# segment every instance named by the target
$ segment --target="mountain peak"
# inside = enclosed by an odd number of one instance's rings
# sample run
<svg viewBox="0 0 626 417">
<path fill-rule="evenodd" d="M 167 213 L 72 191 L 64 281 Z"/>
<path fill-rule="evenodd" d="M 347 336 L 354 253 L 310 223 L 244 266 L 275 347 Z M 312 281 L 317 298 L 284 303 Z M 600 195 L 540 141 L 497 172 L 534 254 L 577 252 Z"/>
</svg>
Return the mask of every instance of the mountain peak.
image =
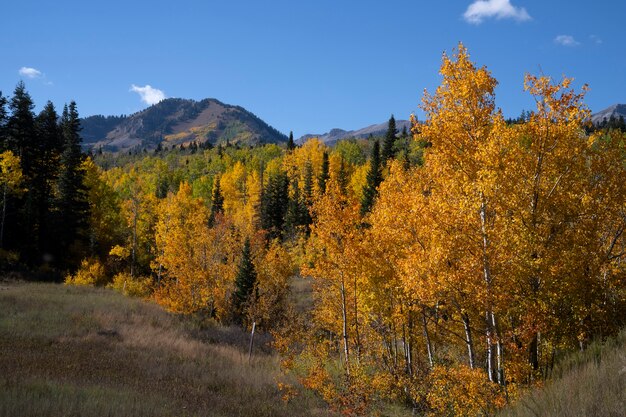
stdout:
<svg viewBox="0 0 626 417">
<path fill-rule="evenodd" d="M 626 118 L 626 104 L 613 104 L 605 109 L 593 114 L 592 117 L 592 123 L 597 124 L 603 122 L 606 118 L 607 122 L 611 117 L 618 119 L 622 117 Z"/>
<path fill-rule="evenodd" d="M 147 148 L 154 148 L 162 142 L 173 146 L 193 142 L 201 143 L 208 142 L 215 144 L 224 142 L 237 143 L 249 145 L 286 142 L 287 137 L 242 107 L 225 104 L 215 98 L 209 98 L 198 101 L 192 99 L 176 98 L 169 98 L 129 116 L 93 116 L 82 119 L 82 136 L 85 145 L 92 148 L 102 147 L 107 150 L 116 151 L 140 147 Z"/>
</svg>

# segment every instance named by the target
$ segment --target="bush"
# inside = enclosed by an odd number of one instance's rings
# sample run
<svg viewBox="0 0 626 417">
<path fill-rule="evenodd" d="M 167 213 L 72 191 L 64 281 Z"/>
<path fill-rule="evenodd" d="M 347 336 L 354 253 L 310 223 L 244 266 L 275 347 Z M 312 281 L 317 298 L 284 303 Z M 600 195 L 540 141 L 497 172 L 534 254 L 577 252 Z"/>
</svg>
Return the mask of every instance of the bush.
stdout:
<svg viewBox="0 0 626 417">
<path fill-rule="evenodd" d="M 107 286 L 125 295 L 133 297 L 146 297 L 152 293 L 152 279 L 149 277 L 132 277 L 130 274 L 121 272 L 113 277 L 113 282 Z"/>
<path fill-rule="evenodd" d="M 98 286 L 105 285 L 107 282 L 104 266 L 96 259 L 84 259 L 81 263 L 81 265 L 75 275 L 68 274 L 65 279 L 65 284 L 72 285 L 77 285 Z"/>
</svg>

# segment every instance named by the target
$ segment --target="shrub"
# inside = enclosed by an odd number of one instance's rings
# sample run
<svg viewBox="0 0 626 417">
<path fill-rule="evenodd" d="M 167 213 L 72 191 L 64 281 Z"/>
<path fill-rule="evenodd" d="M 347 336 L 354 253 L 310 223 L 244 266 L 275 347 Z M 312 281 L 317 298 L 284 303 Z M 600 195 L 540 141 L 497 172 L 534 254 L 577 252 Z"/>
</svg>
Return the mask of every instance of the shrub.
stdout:
<svg viewBox="0 0 626 417">
<path fill-rule="evenodd" d="M 68 274 L 65 279 L 65 284 L 72 285 L 79 285 L 98 286 L 105 285 L 107 282 L 104 266 L 96 259 L 91 259 L 87 258 L 82 261 L 80 267 L 74 275 Z"/>
<path fill-rule="evenodd" d="M 152 291 L 152 279 L 149 277 L 132 277 L 130 274 L 122 272 L 114 276 L 113 280 L 114 281 L 107 286 L 125 295 L 133 297 L 147 297 Z"/>
</svg>

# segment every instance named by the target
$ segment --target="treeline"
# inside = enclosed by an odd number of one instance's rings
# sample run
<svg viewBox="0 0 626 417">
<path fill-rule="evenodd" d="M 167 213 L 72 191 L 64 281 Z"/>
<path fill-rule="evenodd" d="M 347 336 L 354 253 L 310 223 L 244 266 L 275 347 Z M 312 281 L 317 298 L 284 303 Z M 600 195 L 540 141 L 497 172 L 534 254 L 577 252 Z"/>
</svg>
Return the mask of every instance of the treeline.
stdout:
<svg viewBox="0 0 626 417">
<path fill-rule="evenodd" d="M 0 222 L 0 258 L 3 270 L 21 264 L 43 268 L 42 273 L 50 266 L 61 269 L 70 268 L 83 258 L 90 249 L 86 226 L 89 218 L 86 189 L 83 181 L 84 173 L 82 166 L 84 157 L 81 151 L 79 134 L 80 126 L 76 103 L 72 102 L 64 107 L 60 118 L 52 102 L 48 102 L 39 114 L 33 114 L 34 103 L 21 81 L 9 100 L 0 94 L 0 151 L 2 198 L 2 210 Z"/>
</svg>

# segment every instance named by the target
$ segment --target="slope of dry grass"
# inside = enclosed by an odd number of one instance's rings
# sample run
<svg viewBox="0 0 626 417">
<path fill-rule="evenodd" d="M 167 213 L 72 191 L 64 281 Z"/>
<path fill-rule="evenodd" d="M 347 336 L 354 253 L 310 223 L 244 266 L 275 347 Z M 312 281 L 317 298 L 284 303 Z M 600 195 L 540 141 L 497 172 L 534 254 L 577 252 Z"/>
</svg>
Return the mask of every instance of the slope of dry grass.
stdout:
<svg viewBox="0 0 626 417">
<path fill-rule="evenodd" d="M 283 403 L 275 382 L 280 375 L 277 357 L 260 348 L 250 361 L 241 342 L 246 340 L 245 335 L 236 329 L 212 328 L 194 332 L 196 336 L 192 337 L 189 324 L 162 311 L 158 306 L 142 301 L 130 299 L 106 289 L 81 288 L 50 284 L 14 283 L 1 282 L 0 287 L 0 416 L 229 416 L 292 416 L 327 415 L 325 411 L 313 397 L 301 397 L 287 404 Z"/>
<path fill-rule="evenodd" d="M 626 329 L 615 338 L 602 343 L 594 343 L 587 350 L 570 355 L 560 363 L 545 387 L 533 391 L 524 396 L 512 407 L 503 411 L 499 417 L 622 417 L 626 415 Z"/>
</svg>

